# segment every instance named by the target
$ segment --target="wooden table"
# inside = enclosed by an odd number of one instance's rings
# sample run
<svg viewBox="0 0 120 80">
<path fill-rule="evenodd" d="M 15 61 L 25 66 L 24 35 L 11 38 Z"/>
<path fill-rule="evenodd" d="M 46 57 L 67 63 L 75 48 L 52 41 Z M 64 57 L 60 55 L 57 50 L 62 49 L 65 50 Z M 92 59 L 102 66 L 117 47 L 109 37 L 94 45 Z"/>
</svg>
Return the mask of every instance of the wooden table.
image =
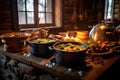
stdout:
<svg viewBox="0 0 120 80">
<path fill-rule="evenodd" d="M 55 63 L 54 62 L 55 55 L 54 55 L 51 57 L 47 59 L 35 57 L 31 55 L 28 53 L 11 53 L 4 51 L 1 49 L 0 50 L 0 54 L 10 57 L 12 59 L 19 61 L 28 65 L 29 65 L 39 68 L 48 72 L 63 79 L 64 80 L 95 80 L 108 69 L 118 60 L 120 59 L 120 55 L 117 54 L 107 59 L 104 59 L 104 65 L 98 64 L 92 65 L 94 66 L 90 69 L 80 70 L 74 70 L 70 68 L 66 68 L 62 66 L 60 66 Z M 82 73 L 84 74 L 81 74 Z"/>
</svg>

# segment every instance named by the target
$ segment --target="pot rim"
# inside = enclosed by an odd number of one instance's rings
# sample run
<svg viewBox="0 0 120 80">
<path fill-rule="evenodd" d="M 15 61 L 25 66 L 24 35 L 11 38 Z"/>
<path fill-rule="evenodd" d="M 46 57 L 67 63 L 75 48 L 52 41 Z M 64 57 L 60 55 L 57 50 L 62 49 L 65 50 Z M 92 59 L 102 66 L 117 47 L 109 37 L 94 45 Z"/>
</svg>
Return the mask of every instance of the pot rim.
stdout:
<svg viewBox="0 0 120 80">
<path fill-rule="evenodd" d="M 65 42 L 58 42 L 54 44 L 53 45 L 54 50 L 60 51 L 61 52 L 65 52 L 66 53 L 67 52 L 69 54 L 74 53 L 78 53 L 84 51 L 88 49 L 88 45 L 84 43 L 80 42 L 67 42 L 63 41 Z M 85 49 L 78 51 L 73 52 L 60 50 L 55 47 L 57 45 L 63 43 L 71 43 L 84 45 L 82 46 L 86 48 Z"/>
<path fill-rule="evenodd" d="M 37 44 L 40 45 L 40 44 L 43 45 L 47 44 L 45 45 L 50 44 L 52 44 L 56 42 L 57 41 L 55 39 L 51 38 L 47 38 L 50 39 L 55 40 L 54 42 L 43 43 L 39 43 L 33 42 L 31 41 L 39 38 L 34 38 L 29 40 L 28 39 L 28 43 L 36 44 L 37 46 Z"/>
</svg>

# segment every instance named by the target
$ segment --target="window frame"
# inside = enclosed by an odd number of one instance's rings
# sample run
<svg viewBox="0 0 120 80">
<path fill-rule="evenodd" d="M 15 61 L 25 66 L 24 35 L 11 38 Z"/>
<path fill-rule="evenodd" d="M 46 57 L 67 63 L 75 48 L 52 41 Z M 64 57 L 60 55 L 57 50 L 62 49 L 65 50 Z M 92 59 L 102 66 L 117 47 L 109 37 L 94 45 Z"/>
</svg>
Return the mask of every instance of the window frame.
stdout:
<svg viewBox="0 0 120 80">
<path fill-rule="evenodd" d="M 24 28 L 38 28 L 38 27 L 49 27 L 49 26 L 55 26 L 55 0 L 52 0 L 52 24 L 46 23 L 46 24 L 40 24 L 38 23 L 38 0 L 34 0 L 34 24 L 19 24 L 19 22 L 18 22 L 18 25 L 19 25 L 19 29 L 24 29 Z M 18 7 L 17 7 L 17 0 L 16 0 L 17 14 L 18 15 Z M 17 17 L 18 19 L 19 17 Z M 13 0 L 14 1 L 14 0 Z M 19 21 L 19 20 L 18 21 Z"/>
<path fill-rule="evenodd" d="M 112 4 L 113 5 L 109 6 L 109 2 L 110 4 L 109 0 L 105 0 L 105 14 L 104 12 L 105 16 L 104 14 L 104 19 L 112 19 L 114 17 L 113 12 L 114 14 L 114 9 L 113 11 L 114 7 L 114 0 L 112 0 Z M 107 7 L 111 7 L 111 18 L 108 18 L 108 12 L 109 14 L 108 10 L 109 8 Z"/>
</svg>

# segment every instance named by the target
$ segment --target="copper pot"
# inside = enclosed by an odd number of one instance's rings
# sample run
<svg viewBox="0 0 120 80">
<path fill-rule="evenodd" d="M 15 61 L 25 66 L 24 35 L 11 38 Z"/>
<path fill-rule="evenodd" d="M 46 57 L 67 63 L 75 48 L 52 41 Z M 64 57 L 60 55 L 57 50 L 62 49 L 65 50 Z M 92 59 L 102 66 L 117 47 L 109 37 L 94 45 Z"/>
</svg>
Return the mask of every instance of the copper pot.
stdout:
<svg viewBox="0 0 120 80">
<path fill-rule="evenodd" d="M 30 39 L 31 34 L 30 33 L 16 32 L 8 32 L 10 33 L 5 33 L 0 36 L 3 44 L 4 44 L 4 50 L 8 52 L 16 53 L 17 52 L 28 51 L 29 50 L 29 46 L 28 45 L 24 45 L 25 42 Z"/>
</svg>

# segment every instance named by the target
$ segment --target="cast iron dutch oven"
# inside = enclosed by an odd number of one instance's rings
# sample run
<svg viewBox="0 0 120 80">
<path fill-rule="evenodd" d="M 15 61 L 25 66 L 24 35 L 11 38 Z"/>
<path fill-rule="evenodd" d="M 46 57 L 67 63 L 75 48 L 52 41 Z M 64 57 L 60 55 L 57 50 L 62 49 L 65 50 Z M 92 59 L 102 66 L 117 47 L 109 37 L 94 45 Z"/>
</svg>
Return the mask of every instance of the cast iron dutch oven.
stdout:
<svg viewBox="0 0 120 80">
<path fill-rule="evenodd" d="M 48 47 L 53 46 L 53 44 L 54 44 L 56 40 L 51 38 L 44 38 L 45 39 L 55 40 L 51 42 L 42 43 L 36 42 L 34 41 L 38 39 L 38 38 L 35 38 L 36 39 L 32 39 L 27 42 L 30 46 L 30 53 L 35 56 L 37 57 L 48 58 L 53 55 L 53 50 Z M 43 38 L 39 38 L 40 39 L 42 39 L 44 39 Z"/>
<path fill-rule="evenodd" d="M 53 47 L 53 48 L 56 53 L 56 57 L 55 60 L 56 58 L 56 63 L 63 66 L 70 67 L 81 66 L 85 65 L 85 60 L 84 62 L 86 54 L 85 53 L 88 47 L 86 44 L 78 42 L 58 42 L 54 44 Z M 61 44 L 68 44 L 68 43 L 72 44 L 70 43 L 84 47 L 84 49 L 79 51 L 65 51 L 58 49 L 58 47 L 57 46 Z"/>
</svg>

